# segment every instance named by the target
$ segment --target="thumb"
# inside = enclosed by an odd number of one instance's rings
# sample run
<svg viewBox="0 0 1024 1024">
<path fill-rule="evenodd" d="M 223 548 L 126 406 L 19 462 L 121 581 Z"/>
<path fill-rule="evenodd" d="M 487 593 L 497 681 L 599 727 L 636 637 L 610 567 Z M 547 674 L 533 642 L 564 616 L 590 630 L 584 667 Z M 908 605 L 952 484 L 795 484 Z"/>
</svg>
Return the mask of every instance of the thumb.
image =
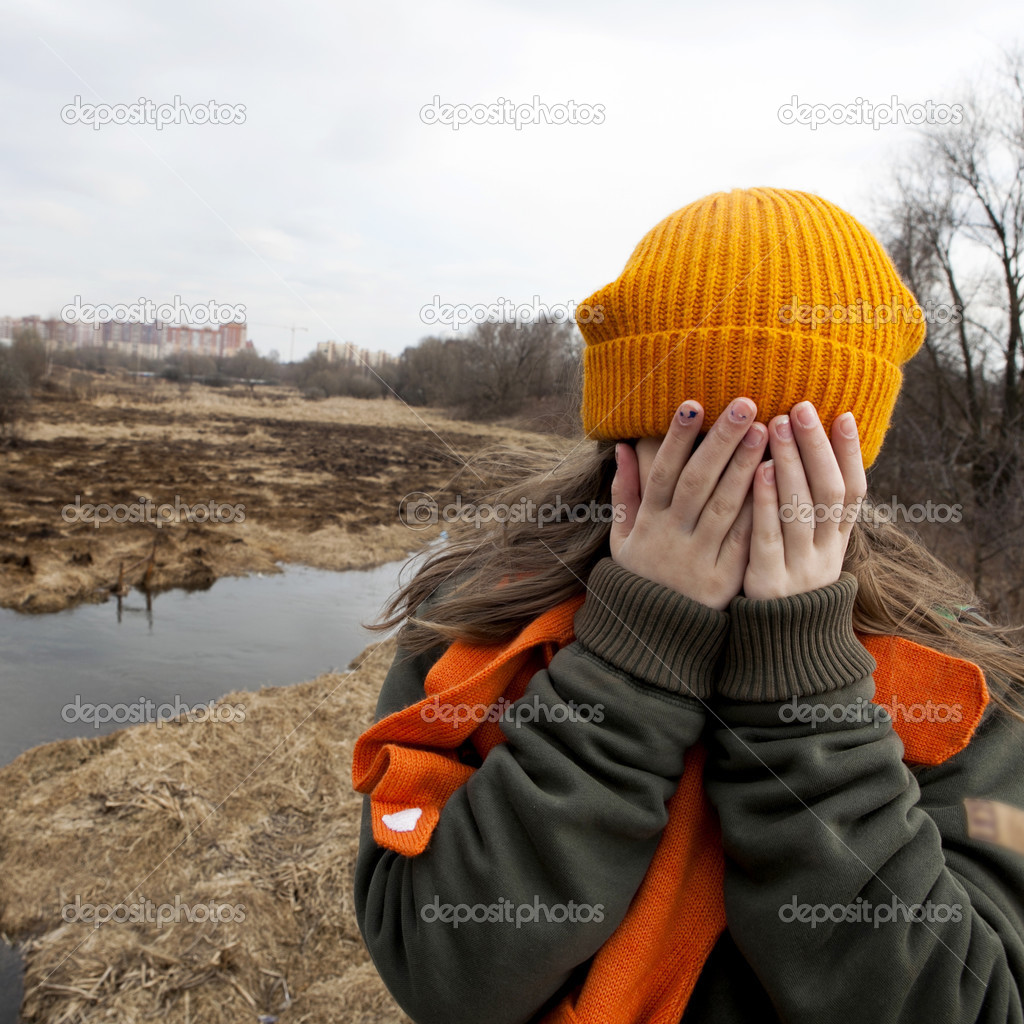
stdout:
<svg viewBox="0 0 1024 1024">
<path fill-rule="evenodd" d="M 611 498 L 613 506 L 613 519 L 609 537 L 611 552 L 614 557 L 622 544 L 632 531 L 640 505 L 639 472 L 638 460 L 634 448 L 627 443 L 618 443 L 615 450 L 617 464 L 611 487 Z"/>
</svg>

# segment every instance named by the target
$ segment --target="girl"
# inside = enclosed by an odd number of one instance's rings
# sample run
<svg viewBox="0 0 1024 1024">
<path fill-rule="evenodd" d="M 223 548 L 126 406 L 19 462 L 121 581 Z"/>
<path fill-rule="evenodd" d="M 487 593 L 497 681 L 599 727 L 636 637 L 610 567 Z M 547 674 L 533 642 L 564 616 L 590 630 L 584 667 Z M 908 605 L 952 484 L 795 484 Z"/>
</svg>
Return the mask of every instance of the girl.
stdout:
<svg viewBox="0 0 1024 1024">
<path fill-rule="evenodd" d="M 468 521 L 397 596 L 380 628 L 405 622 L 373 725 L 355 745 L 353 780 L 366 799 L 356 876 L 356 916 L 373 960 L 395 998 L 418 1024 L 838 1022 L 1024 1021 L 1024 720 L 1016 706 L 1024 662 L 1008 633 L 974 614 L 969 586 L 865 502 L 865 469 L 878 455 L 902 379 L 900 367 L 923 343 L 919 309 L 876 239 L 847 213 L 809 193 L 755 188 L 711 195 L 667 217 L 640 241 L 620 277 L 587 300 L 582 417 L 588 440 L 561 454 L 523 456 L 520 482 L 491 495 L 491 505 L 530 510 L 484 529 Z"/>
</svg>

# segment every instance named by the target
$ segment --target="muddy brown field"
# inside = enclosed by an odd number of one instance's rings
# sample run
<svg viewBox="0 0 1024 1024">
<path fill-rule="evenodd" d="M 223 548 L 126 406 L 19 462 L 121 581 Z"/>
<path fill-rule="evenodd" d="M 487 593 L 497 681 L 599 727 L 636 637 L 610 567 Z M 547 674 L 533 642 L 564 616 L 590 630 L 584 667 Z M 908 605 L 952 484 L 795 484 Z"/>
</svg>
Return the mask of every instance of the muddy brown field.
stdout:
<svg viewBox="0 0 1024 1024">
<path fill-rule="evenodd" d="M 367 648 L 347 673 L 224 697 L 246 706 L 245 720 L 223 728 L 183 717 L 166 728 L 133 726 L 100 738 L 62 740 L 33 748 L 0 769 L 0 934 L 18 943 L 26 964 L 22 1019 L 51 1024 L 105 1020 L 224 1024 L 261 1019 L 288 1024 L 399 1024 L 406 1021 L 371 964 L 355 921 L 352 890 L 362 799 L 351 787 L 352 742 L 372 721 L 376 698 L 395 651 L 393 638 Z M 515 426 L 460 423 L 395 401 L 339 399 L 308 403 L 285 389 L 248 393 L 96 379 L 84 395 L 58 385 L 38 396 L 18 446 L 0 451 L 0 604 L 27 612 L 55 611 L 143 581 L 153 551 L 148 588 L 207 587 L 221 576 L 302 563 L 329 569 L 366 567 L 402 557 L 439 533 L 444 523 L 413 531 L 397 516 L 402 496 L 419 490 L 449 501 L 465 459 L 489 443 L 538 440 Z M 244 505 L 244 521 L 221 524 L 69 524 L 61 512 L 69 503 L 137 503 L 141 497 L 160 503 Z M 112 906 L 233 904 L 243 914 L 232 923 L 177 919 L 162 926 L 69 921 L 65 912 L 76 900 Z"/>
<path fill-rule="evenodd" d="M 313 403 L 284 388 L 248 391 L 193 386 L 187 393 L 167 382 L 140 383 L 96 377 L 85 394 L 58 383 L 37 395 L 17 446 L 0 450 L 0 605 L 26 612 L 51 612 L 85 601 L 105 600 L 116 588 L 145 583 L 154 592 L 173 587 L 206 588 L 223 575 L 276 571 L 283 562 L 336 570 L 366 568 L 404 556 L 438 533 L 443 524 L 412 530 L 398 518 L 401 499 L 419 490 L 449 501 L 454 470 L 465 457 L 489 442 L 512 442 L 524 434 L 510 426 L 457 423 L 432 410 L 413 409 L 395 400 L 329 399 Z M 237 508 L 228 523 L 76 522 L 65 506 L 118 504 L 141 506 L 140 498 L 159 505 L 229 505 Z"/>
</svg>

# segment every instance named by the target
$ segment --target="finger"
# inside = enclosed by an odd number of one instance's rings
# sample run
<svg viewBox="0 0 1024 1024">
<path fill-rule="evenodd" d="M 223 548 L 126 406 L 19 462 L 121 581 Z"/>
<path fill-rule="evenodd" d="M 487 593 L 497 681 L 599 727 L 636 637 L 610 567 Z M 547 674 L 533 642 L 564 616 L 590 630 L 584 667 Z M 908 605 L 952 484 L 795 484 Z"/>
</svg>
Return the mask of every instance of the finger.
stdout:
<svg viewBox="0 0 1024 1024">
<path fill-rule="evenodd" d="M 786 567 L 786 546 L 779 506 L 779 495 L 776 466 L 773 459 L 762 464 L 754 475 L 752 507 L 752 528 L 750 544 L 750 568 L 761 575 L 784 574 Z"/>
<path fill-rule="evenodd" d="M 619 442 L 615 448 L 617 465 L 611 486 L 611 499 L 616 512 L 620 507 L 625 515 L 621 516 L 614 515 L 609 535 L 609 543 L 612 555 L 615 556 L 622 544 L 632 531 L 640 504 L 639 467 L 636 453 L 631 444 Z"/>
<path fill-rule="evenodd" d="M 814 515 L 813 504 L 800 453 L 795 440 L 791 419 L 787 414 L 772 418 L 769 424 L 770 447 L 773 467 L 773 485 L 781 499 L 780 515 L 776 516 L 780 523 L 780 528 L 787 545 L 793 552 L 804 551 L 813 541 Z"/>
<path fill-rule="evenodd" d="M 722 539 L 733 525 L 749 492 L 754 474 L 758 467 L 768 439 L 768 430 L 764 425 L 756 422 L 749 426 L 713 492 L 704 507 L 694 531 L 695 537 L 699 537 L 712 547 L 721 547 Z"/>
<path fill-rule="evenodd" d="M 716 563 L 736 567 L 738 579 L 741 583 L 749 559 L 753 520 L 754 501 L 752 489 L 748 488 L 739 512 L 722 542 Z"/>
<path fill-rule="evenodd" d="M 816 525 L 828 522 L 837 523 L 841 516 L 846 487 L 833 446 L 812 403 L 808 401 L 803 401 L 794 406 L 791 413 L 791 420 L 815 508 Z"/>
<path fill-rule="evenodd" d="M 700 404 L 691 400 L 683 402 L 672 419 L 665 437 L 654 458 L 645 484 L 643 497 L 646 507 L 652 510 L 663 510 L 671 504 L 681 472 L 688 460 L 703 422 L 704 411 Z"/>
<path fill-rule="evenodd" d="M 711 427 L 700 446 L 685 466 L 679 478 L 672 504 L 685 528 L 694 529 L 707 503 L 741 440 L 753 422 L 757 412 L 756 405 L 746 396 L 734 400 Z"/>
<path fill-rule="evenodd" d="M 866 476 L 856 420 L 852 412 L 847 412 L 836 419 L 832 426 L 832 443 L 845 484 L 845 493 L 844 502 L 847 511 L 839 525 L 840 536 L 848 537 L 852 530 L 862 501 L 867 491 Z"/>
</svg>

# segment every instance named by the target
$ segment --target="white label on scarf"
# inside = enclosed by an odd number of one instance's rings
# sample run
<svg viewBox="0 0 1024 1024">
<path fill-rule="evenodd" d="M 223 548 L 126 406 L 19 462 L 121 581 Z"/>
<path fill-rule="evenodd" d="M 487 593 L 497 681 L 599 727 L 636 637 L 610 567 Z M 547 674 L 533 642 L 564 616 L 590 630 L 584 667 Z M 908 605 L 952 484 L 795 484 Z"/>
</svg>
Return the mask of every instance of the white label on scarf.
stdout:
<svg viewBox="0 0 1024 1024">
<path fill-rule="evenodd" d="M 422 814 L 422 809 L 418 807 L 404 809 L 393 814 L 382 814 L 382 821 L 391 830 L 397 832 L 409 832 L 414 830 L 418 821 Z"/>
</svg>

